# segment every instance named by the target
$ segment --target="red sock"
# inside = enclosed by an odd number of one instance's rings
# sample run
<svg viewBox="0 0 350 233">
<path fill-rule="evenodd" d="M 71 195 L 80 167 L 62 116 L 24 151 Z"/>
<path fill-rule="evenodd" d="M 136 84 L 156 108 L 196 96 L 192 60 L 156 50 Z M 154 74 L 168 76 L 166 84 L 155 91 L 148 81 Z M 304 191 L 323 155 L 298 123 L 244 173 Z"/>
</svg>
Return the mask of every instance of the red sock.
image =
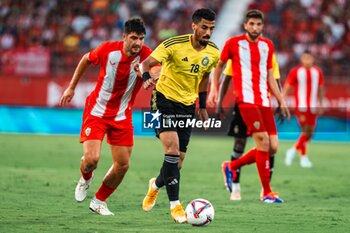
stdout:
<svg viewBox="0 0 350 233">
<path fill-rule="evenodd" d="M 254 148 L 252 149 L 238 159 L 231 161 L 230 164 L 231 170 L 235 171 L 236 170 L 245 165 L 247 165 L 255 162 L 256 158 L 256 148 Z"/>
<path fill-rule="evenodd" d="M 300 151 L 301 156 L 302 155 L 305 155 L 306 153 L 306 144 L 309 139 L 308 137 L 303 134 L 301 134 L 296 144 L 295 148 L 299 151 Z"/>
<path fill-rule="evenodd" d="M 271 192 L 270 181 L 270 171 L 269 156 L 269 152 L 265 151 L 261 151 L 257 150 L 256 153 L 256 164 L 258 172 L 260 179 L 264 192 L 264 196 L 265 196 Z"/>
<path fill-rule="evenodd" d="M 111 188 L 107 186 L 103 183 L 102 184 L 99 189 L 96 193 L 95 195 L 97 199 L 101 201 L 105 201 L 115 190 L 115 188 Z"/>
<path fill-rule="evenodd" d="M 301 154 L 302 156 L 307 154 L 307 146 L 310 139 L 310 137 L 305 136 L 304 143 L 304 148 L 303 149 L 305 150 L 301 151 Z"/>
<path fill-rule="evenodd" d="M 93 171 L 91 171 L 87 173 L 85 173 L 80 169 L 82 176 L 84 179 L 85 180 L 89 180 L 91 178 L 93 173 L 91 172 Z"/>
</svg>

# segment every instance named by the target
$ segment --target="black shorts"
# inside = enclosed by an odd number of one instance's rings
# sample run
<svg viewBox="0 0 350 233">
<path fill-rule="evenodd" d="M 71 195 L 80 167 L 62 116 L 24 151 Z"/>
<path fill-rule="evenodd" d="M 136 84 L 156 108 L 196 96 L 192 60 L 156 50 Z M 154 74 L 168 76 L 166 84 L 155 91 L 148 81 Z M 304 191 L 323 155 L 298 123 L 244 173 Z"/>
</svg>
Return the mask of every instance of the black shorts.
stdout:
<svg viewBox="0 0 350 233">
<path fill-rule="evenodd" d="M 190 126 L 186 126 L 186 122 L 194 118 L 195 112 L 195 104 L 188 106 L 181 103 L 175 102 L 168 99 L 161 93 L 153 89 L 151 103 L 151 111 L 157 111 L 158 109 L 161 114 L 161 121 L 160 128 L 155 129 L 156 135 L 158 138 L 160 133 L 167 131 L 176 131 L 178 135 L 179 141 L 179 149 L 182 153 L 187 151 L 187 146 L 189 142 L 191 134 L 192 129 Z"/>
<path fill-rule="evenodd" d="M 234 110 L 232 114 L 233 115 L 227 134 L 228 136 L 232 136 L 241 138 L 245 138 L 248 136 L 247 133 L 247 129 L 246 125 L 243 120 L 238 107 L 238 104 L 235 104 Z"/>
</svg>

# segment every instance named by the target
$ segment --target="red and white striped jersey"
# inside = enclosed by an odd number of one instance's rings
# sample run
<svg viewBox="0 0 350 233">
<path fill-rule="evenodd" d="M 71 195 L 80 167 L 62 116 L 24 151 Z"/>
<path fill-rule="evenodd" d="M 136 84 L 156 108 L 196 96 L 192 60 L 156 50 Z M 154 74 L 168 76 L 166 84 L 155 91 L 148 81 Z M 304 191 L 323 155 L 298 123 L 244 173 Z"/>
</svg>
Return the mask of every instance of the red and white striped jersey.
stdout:
<svg viewBox="0 0 350 233">
<path fill-rule="evenodd" d="M 128 58 L 123 51 L 123 41 L 117 41 L 115 42 L 105 42 L 89 53 L 88 60 L 95 65 L 100 64 L 100 69 L 96 87 L 87 98 L 87 103 L 86 107 L 89 107 L 91 115 L 103 118 L 114 118 L 116 122 L 127 119 L 131 121 L 132 112 L 131 112 L 133 103 L 138 92 L 142 84 L 142 78 L 138 77 L 133 68 L 134 64 L 139 63 L 146 59 L 151 54 L 152 50 L 146 46 L 143 46 L 139 54 Z"/>
<path fill-rule="evenodd" d="M 234 89 L 234 93 L 237 102 L 241 102 L 255 104 L 261 106 L 270 107 L 270 102 L 268 80 L 268 70 L 272 68 L 272 58 L 274 51 L 273 42 L 263 37 L 259 37 L 258 41 L 254 42 L 248 41 L 246 34 L 234 37 L 233 37 L 226 41 L 226 43 L 222 51 L 220 59 L 225 63 L 230 59 L 232 60 L 233 79 Z"/>
<path fill-rule="evenodd" d="M 294 87 L 295 106 L 299 111 L 303 112 L 308 111 L 315 112 L 317 107 L 318 95 L 319 87 L 323 85 L 324 81 L 322 72 L 320 68 L 316 66 L 313 66 L 308 69 L 301 65 L 292 69 L 289 74 L 286 80 L 286 83 Z"/>
</svg>

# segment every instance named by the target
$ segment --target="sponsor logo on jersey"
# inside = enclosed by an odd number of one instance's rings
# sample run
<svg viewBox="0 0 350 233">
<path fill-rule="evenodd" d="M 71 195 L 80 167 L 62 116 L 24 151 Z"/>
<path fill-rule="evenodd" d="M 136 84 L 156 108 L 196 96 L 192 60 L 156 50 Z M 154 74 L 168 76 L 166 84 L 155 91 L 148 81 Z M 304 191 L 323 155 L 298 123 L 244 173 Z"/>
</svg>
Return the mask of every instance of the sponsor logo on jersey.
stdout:
<svg viewBox="0 0 350 233">
<path fill-rule="evenodd" d="M 187 62 L 188 62 L 188 58 L 186 57 L 185 57 L 181 60 Z"/>
</svg>

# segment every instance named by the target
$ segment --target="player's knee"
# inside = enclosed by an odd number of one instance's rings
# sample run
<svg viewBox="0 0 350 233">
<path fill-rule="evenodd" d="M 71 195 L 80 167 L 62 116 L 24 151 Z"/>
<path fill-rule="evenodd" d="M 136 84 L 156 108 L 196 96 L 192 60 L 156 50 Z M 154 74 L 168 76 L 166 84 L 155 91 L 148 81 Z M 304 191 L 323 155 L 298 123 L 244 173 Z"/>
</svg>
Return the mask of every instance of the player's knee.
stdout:
<svg viewBox="0 0 350 233">
<path fill-rule="evenodd" d="M 114 172 L 120 174 L 120 173 L 124 174 L 128 171 L 129 167 L 129 163 L 123 164 L 119 164 L 115 163 L 114 168 Z"/>
<path fill-rule="evenodd" d="M 97 153 L 89 152 L 85 152 L 83 158 L 83 163 L 84 163 L 86 167 L 92 168 L 96 168 L 99 161 L 99 155 Z"/>
<path fill-rule="evenodd" d="M 261 132 L 263 133 L 258 133 L 255 138 L 256 138 L 257 146 L 257 148 L 264 151 L 268 151 L 270 147 L 270 143 L 268 134 L 265 132 Z"/>
<path fill-rule="evenodd" d="M 180 152 L 178 146 L 177 147 L 173 145 L 171 146 L 167 146 L 165 149 L 165 154 L 167 154 L 180 155 Z"/>
<path fill-rule="evenodd" d="M 305 134 L 306 137 L 311 138 L 313 135 L 313 131 L 314 130 L 310 129 L 306 131 Z"/>
</svg>

